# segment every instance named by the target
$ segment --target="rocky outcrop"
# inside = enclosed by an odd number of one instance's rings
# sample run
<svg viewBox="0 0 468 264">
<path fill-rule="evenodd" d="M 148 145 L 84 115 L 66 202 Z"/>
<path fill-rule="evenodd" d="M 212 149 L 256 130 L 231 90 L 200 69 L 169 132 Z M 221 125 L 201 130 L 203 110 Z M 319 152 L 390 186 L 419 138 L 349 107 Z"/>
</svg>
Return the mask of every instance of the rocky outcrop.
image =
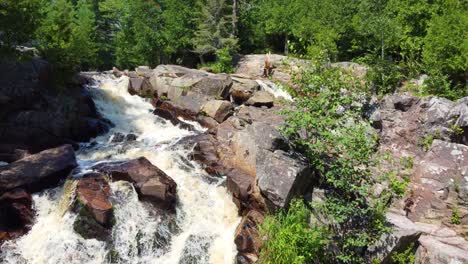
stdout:
<svg viewBox="0 0 468 264">
<path fill-rule="evenodd" d="M 128 161 L 120 162 L 105 163 L 99 164 L 93 167 L 94 169 L 111 176 L 113 181 L 117 181 L 121 180 L 133 183 L 141 199 L 149 201 L 161 208 L 172 210 L 175 210 L 176 200 L 176 191 L 177 185 L 172 178 L 155 166 L 145 158 L 142 157 L 137 159 Z"/>
<path fill-rule="evenodd" d="M 253 93 L 253 94 L 245 103 L 245 105 L 253 106 L 257 107 L 261 107 L 263 106 L 268 107 L 272 107 L 274 103 L 274 97 L 269 93 L 265 91 L 257 91 Z"/>
<path fill-rule="evenodd" d="M 229 94 L 229 90 L 232 85 L 232 80 L 229 75 L 223 74 L 214 74 L 203 71 L 185 68 L 180 66 L 172 65 L 159 65 L 150 73 L 148 73 L 153 90 L 157 92 L 158 96 L 164 96 L 171 100 L 173 100 L 186 95 L 190 92 L 207 96 L 226 99 Z"/>
<path fill-rule="evenodd" d="M 108 124 L 98 116 L 94 103 L 83 85 L 87 80 L 83 78 L 76 78 L 64 87 L 54 87 L 52 70 L 47 61 L 35 58 L 27 62 L 0 62 L 0 145 L 5 144 L 14 145 L 18 148 L 36 152 L 49 148 L 77 141 L 86 141 L 107 130 Z"/>
<path fill-rule="evenodd" d="M 270 60 L 274 67 L 273 73 L 271 78 L 284 84 L 291 84 L 293 74 L 300 70 L 300 67 L 304 66 L 307 62 L 306 60 L 302 60 L 280 55 L 272 54 L 270 56 Z M 266 56 L 265 54 L 261 54 L 257 55 L 246 55 L 241 58 L 237 66 L 235 73 L 241 75 L 248 76 L 252 79 L 258 79 L 262 78 Z"/>
<path fill-rule="evenodd" d="M 202 108 L 203 113 L 204 113 L 210 117 L 211 117 L 220 123 L 224 121 L 228 116 L 232 114 L 233 107 L 231 103 L 227 101 L 221 100 L 211 100 L 204 104 Z"/>
<path fill-rule="evenodd" d="M 29 192 L 35 192 L 55 185 L 68 176 L 77 165 L 73 148 L 69 144 L 56 148 L 45 150 L 36 154 L 28 156 L 3 167 L 0 171 L 0 193 L 17 188 L 23 188 Z"/>
<path fill-rule="evenodd" d="M 408 248 L 410 243 L 415 245 L 416 263 L 463 263 L 468 257 L 467 238 L 468 211 L 466 195 L 468 186 L 466 182 L 468 149 L 463 143 L 463 118 L 468 109 L 464 98 L 456 102 L 436 97 L 417 98 L 407 94 L 397 94 L 386 97 L 383 101 L 380 109 L 371 114 L 380 126 L 380 153 L 389 152 L 397 160 L 404 158 L 412 163 L 409 166 L 410 186 L 406 196 L 394 204 L 392 211 L 399 214 L 391 213 L 386 216 L 396 228 L 390 237 L 385 239 L 383 255 L 388 262 L 393 252 L 401 252 Z"/>
<path fill-rule="evenodd" d="M 76 188 L 76 199 L 74 211 L 78 213 L 73 225 L 75 232 L 79 234 L 86 239 L 95 239 L 103 241 L 108 241 L 110 237 L 113 219 L 113 207 L 110 201 L 110 187 L 106 179 L 102 174 L 94 173 L 84 175 L 80 180 L 79 178 Z"/>
<path fill-rule="evenodd" d="M 7 240 L 19 237 L 28 232 L 34 220 L 34 212 L 32 208 L 32 199 L 29 193 L 28 193 L 22 189 L 15 189 L 0 195 L 0 246 Z"/>
</svg>

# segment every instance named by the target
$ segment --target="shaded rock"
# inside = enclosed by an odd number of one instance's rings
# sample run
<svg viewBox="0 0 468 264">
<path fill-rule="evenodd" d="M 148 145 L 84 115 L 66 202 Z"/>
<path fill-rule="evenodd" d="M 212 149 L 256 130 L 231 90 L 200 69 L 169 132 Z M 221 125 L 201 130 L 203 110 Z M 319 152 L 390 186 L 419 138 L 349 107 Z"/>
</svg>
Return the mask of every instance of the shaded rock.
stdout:
<svg viewBox="0 0 468 264">
<path fill-rule="evenodd" d="M 113 209 L 112 205 L 109 200 L 110 194 L 110 187 L 107 181 L 103 175 L 97 173 L 85 174 L 79 181 L 76 188 L 76 192 L 77 198 L 79 203 L 85 207 L 96 221 L 98 223 L 103 226 L 108 227 L 111 225 L 111 220 L 113 216 Z"/>
<path fill-rule="evenodd" d="M 255 106 L 256 107 L 260 107 L 264 106 L 268 107 L 272 107 L 274 103 L 274 97 L 269 93 L 265 91 L 258 91 L 254 93 L 253 96 L 248 99 L 245 103 L 247 105 Z"/>
<path fill-rule="evenodd" d="M 238 253 L 238 257 L 246 254 L 250 254 L 258 256 L 260 252 L 260 248 L 262 244 L 262 240 L 260 236 L 259 229 L 259 225 L 263 222 L 264 218 L 263 214 L 255 210 L 251 210 L 243 217 L 236 230 L 235 235 L 235 243 L 237 247 Z M 248 259 L 251 257 L 247 256 L 244 258 Z"/>
<path fill-rule="evenodd" d="M 204 235 L 196 234 L 190 234 L 186 240 L 183 250 L 182 250 L 180 259 L 178 263 L 181 264 L 210 263 L 209 255 L 209 251 L 212 241 L 212 237 Z"/>
<path fill-rule="evenodd" d="M 262 154 L 257 156 L 257 172 L 258 186 L 261 192 L 266 198 L 271 208 L 286 208 L 293 197 L 295 197 L 303 194 L 310 190 L 314 177 L 312 170 L 303 157 L 297 156 L 293 156 L 282 150 L 276 150 L 273 152 L 265 151 L 263 155 Z"/>
<path fill-rule="evenodd" d="M 29 151 L 16 147 L 23 147 L 21 146 L 14 145 L 8 144 L 1 144 L 0 147 L 0 161 L 11 163 L 24 158 L 30 155 Z"/>
<path fill-rule="evenodd" d="M 219 123 L 214 119 L 214 118 L 202 115 L 198 115 L 196 119 L 197 122 L 204 127 L 210 129 L 212 129 L 218 126 Z"/>
<path fill-rule="evenodd" d="M 228 116 L 232 114 L 232 111 L 233 107 L 231 103 L 227 101 L 219 100 L 211 100 L 204 104 L 203 108 L 202 106 L 202 111 L 206 114 L 214 119 L 220 123 L 224 121 Z"/>
<path fill-rule="evenodd" d="M 113 181 L 117 181 L 121 180 L 133 183 L 141 199 L 149 201 L 162 208 L 173 210 L 175 209 L 177 184 L 165 173 L 149 162 L 146 158 L 143 157 L 129 161 L 104 163 L 92 167 L 95 169 L 111 176 Z"/>
<path fill-rule="evenodd" d="M 51 66 L 44 60 L 36 58 L 26 62 L 0 62 L 0 102 L 0 144 L 11 144 L 24 145 L 24 149 L 34 153 L 45 149 L 71 143 L 75 141 L 86 141 L 108 130 L 108 124 L 102 120 L 98 113 L 89 93 L 83 86 L 83 80 L 72 81 L 59 89 L 52 89 L 52 82 L 53 74 Z"/>
<path fill-rule="evenodd" d="M 61 180 L 67 177 L 77 165 L 74 150 L 69 144 L 56 148 L 45 150 L 36 154 L 31 155 L 3 167 L 0 173 L 0 192 L 2 192 L 20 187 L 25 189 L 30 192 L 35 192 L 55 185 Z"/>
<path fill-rule="evenodd" d="M 177 126 L 177 125 L 181 127 L 179 128 L 186 129 L 192 131 L 196 129 L 193 126 L 193 125 L 186 123 L 177 118 L 174 112 L 172 111 L 161 108 L 156 108 L 152 113 L 170 122 L 174 125 Z"/>
<path fill-rule="evenodd" d="M 80 207 L 77 212 L 77 216 L 73 224 L 73 228 L 75 232 L 81 236 L 86 239 L 96 239 L 102 241 L 109 241 L 111 237 L 111 230 L 98 223 L 91 212 L 85 207 Z"/>
<path fill-rule="evenodd" d="M 409 110 L 412 106 L 418 102 L 420 100 L 416 97 L 415 97 L 405 94 L 398 94 L 394 95 L 392 99 L 393 99 L 394 108 L 401 111 L 405 112 Z"/>
<path fill-rule="evenodd" d="M 125 137 L 125 135 L 121 133 L 117 132 L 119 133 L 115 133 L 112 138 L 111 142 L 114 143 L 119 143 L 124 141 Z"/>
<path fill-rule="evenodd" d="M 130 77 L 129 82 L 129 86 L 128 91 L 131 95 L 135 95 L 136 94 L 145 97 L 151 97 L 156 96 L 148 79 L 144 77 L 137 76 L 135 77 Z"/>
<path fill-rule="evenodd" d="M 231 75 L 233 82 L 230 92 L 231 101 L 232 101 L 237 104 L 242 104 L 245 102 L 251 97 L 254 92 L 260 90 L 260 88 L 259 84 L 255 81 L 250 79 L 249 80 L 247 76 L 237 75 Z"/>
<path fill-rule="evenodd" d="M 206 134 L 197 135 L 194 139 L 195 145 L 193 151 L 190 155 L 190 159 L 194 160 L 202 164 L 206 172 L 212 175 L 219 175 L 224 173 L 224 168 L 219 162 L 219 158 L 217 152 L 218 143 L 216 139 L 212 135 Z"/>
<path fill-rule="evenodd" d="M 136 141 L 138 137 L 134 134 L 130 134 L 132 133 L 128 134 L 125 136 L 125 140 L 128 141 Z"/>
<path fill-rule="evenodd" d="M 30 195 L 22 189 L 15 189 L 0 195 L 0 245 L 7 240 L 14 239 L 23 235 L 29 231 L 34 221 L 34 211 L 32 208 L 32 199 Z"/>
</svg>

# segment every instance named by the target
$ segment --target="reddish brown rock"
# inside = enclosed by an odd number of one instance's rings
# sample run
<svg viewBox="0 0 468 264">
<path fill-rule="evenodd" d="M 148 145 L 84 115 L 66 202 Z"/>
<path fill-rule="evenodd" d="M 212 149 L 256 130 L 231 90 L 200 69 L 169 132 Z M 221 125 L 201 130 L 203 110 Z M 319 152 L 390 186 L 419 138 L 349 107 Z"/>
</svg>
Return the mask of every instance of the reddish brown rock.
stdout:
<svg viewBox="0 0 468 264">
<path fill-rule="evenodd" d="M 77 185 L 76 192 L 78 201 L 84 205 L 98 223 L 104 226 L 109 226 L 110 224 L 113 213 L 113 207 L 109 200 L 110 194 L 110 187 L 107 181 L 103 175 L 96 173 L 92 173 L 84 176 L 79 181 Z"/>
<path fill-rule="evenodd" d="M 238 251 L 237 260 L 238 263 L 255 263 L 259 255 L 262 242 L 259 232 L 259 225 L 263 222 L 264 218 L 263 214 L 255 210 L 251 210 L 243 217 L 235 232 L 235 243 Z"/>
<path fill-rule="evenodd" d="M 32 199 L 29 193 L 22 189 L 17 189 L 7 192 L 0 196 L 0 245 L 7 240 L 16 238 L 23 235 L 29 231 L 34 219 L 34 212 L 32 208 Z"/>
<path fill-rule="evenodd" d="M 65 145 L 56 148 L 45 150 L 36 154 L 31 155 L 3 167 L 0 173 L 0 192 L 9 190 L 20 187 L 25 189 L 30 192 L 35 192 L 55 185 L 68 176 L 77 165 L 74 151 L 71 145 Z"/>
<path fill-rule="evenodd" d="M 103 163 L 95 166 L 94 169 L 107 174 L 112 177 L 113 182 L 121 180 L 130 182 L 134 184 L 135 188 L 139 194 L 140 198 L 147 200 L 162 208 L 173 210 L 175 209 L 176 199 L 176 193 L 177 183 L 165 173 L 154 165 L 144 157 L 140 157 L 140 158 L 128 161 L 122 162 Z"/>
</svg>

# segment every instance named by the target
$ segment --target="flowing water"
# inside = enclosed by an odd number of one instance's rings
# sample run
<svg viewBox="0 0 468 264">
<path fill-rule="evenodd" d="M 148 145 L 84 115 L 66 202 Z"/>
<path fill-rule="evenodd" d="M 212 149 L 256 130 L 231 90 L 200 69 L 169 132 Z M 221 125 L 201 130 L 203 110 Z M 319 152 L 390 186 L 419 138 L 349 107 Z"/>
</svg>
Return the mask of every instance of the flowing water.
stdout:
<svg viewBox="0 0 468 264">
<path fill-rule="evenodd" d="M 292 102 L 293 100 L 292 96 L 286 91 L 283 89 L 282 85 L 278 85 L 268 80 L 256 80 L 256 82 L 260 85 L 261 89 L 268 92 L 277 98 L 281 98 L 288 101 Z"/>
<path fill-rule="evenodd" d="M 236 208 L 223 184 L 224 179 L 208 180 L 206 174 L 199 165 L 187 159 L 192 147 L 189 137 L 204 130 L 197 124 L 193 124 L 197 131 L 189 132 L 151 114 L 152 105 L 140 97 L 129 95 L 127 91 L 128 77 L 115 78 L 109 75 L 94 75 L 95 83 L 89 87 L 99 112 L 115 125 L 110 132 L 95 139 L 93 143 L 83 144 L 77 155 L 79 168 L 73 177 L 78 178 L 90 171 L 90 167 L 99 162 L 134 159 L 143 156 L 164 171 L 177 182 L 178 200 L 175 217 L 168 217 L 140 201 L 132 185 L 123 181 L 111 183 L 112 196 L 111 201 L 114 207 L 115 223 L 112 230 L 112 242 L 107 244 L 94 239 L 84 239 L 73 231 L 73 225 L 76 215 L 68 209 L 74 198 L 76 180 L 69 180 L 62 186 L 33 195 L 35 209 L 37 213 L 36 221 L 30 232 L 22 237 L 4 244 L 1 251 L 0 262 L 5 263 L 49 264 L 100 263 L 159 263 L 190 264 L 199 263 L 232 264 L 237 250 L 233 241 L 235 229 L 240 220 Z M 138 136 L 137 141 L 125 143 L 111 143 L 112 135 L 118 132 L 125 134 L 132 133 Z"/>
</svg>

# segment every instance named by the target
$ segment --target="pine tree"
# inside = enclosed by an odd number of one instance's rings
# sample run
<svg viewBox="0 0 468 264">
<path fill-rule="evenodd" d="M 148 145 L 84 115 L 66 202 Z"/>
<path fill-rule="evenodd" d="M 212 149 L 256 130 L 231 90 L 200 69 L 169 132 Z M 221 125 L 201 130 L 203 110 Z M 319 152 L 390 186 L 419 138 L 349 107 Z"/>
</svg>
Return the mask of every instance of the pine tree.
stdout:
<svg viewBox="0 0 468 264">
<path fill-rule="evenodd" d="M 204 63 L 204 56 L 214 54 L 221 49 L 226 48 L 232 51 L 237 48 L 237 38 L 231 36 L 232 29 L 231 26 L 231 12 L 230 7 L 225 0 L 202 0 L 197 2 L 197 5 L 199 12 L 196 22 L 197 26 L 193 40 L 194 52 L 198 54 L 202 63 Z"/>
</svg>

